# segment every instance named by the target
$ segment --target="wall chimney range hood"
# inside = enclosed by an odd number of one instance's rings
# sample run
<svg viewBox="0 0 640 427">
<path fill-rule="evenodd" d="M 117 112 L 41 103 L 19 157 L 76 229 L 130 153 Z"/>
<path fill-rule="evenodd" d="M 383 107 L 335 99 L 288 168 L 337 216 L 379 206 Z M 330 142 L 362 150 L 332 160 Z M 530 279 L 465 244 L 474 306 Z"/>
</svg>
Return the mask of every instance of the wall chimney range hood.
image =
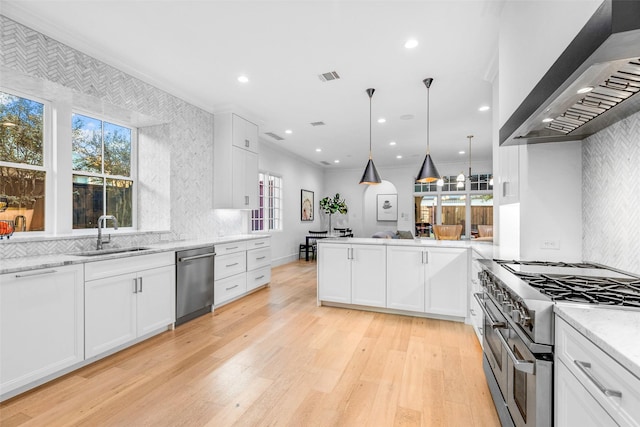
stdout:
<svg viewBox="0 0 640 427">
<path fill-rule="evenodd" d="M 605 0 L 599 8 L 499 131 L 500 145 L 512 145 L 581 140 L 640 110 L 640 0 Z"/>
</svg>

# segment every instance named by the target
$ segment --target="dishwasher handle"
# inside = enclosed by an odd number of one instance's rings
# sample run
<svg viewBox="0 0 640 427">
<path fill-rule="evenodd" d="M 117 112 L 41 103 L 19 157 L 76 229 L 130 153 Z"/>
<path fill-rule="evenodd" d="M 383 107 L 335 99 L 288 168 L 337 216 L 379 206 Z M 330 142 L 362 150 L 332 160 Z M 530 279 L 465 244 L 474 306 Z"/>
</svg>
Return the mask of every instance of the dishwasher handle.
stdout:
<svg viewBox="0 0 640 427">
<path fill-rule="evenodd" d="M 184 262 L 199 259 L 203 258 L 212 257 L 216 255 L 215 251 L 211 253 L 209 253 L 198 255 L 178 258 L 178 262 Z"/>
</svg>

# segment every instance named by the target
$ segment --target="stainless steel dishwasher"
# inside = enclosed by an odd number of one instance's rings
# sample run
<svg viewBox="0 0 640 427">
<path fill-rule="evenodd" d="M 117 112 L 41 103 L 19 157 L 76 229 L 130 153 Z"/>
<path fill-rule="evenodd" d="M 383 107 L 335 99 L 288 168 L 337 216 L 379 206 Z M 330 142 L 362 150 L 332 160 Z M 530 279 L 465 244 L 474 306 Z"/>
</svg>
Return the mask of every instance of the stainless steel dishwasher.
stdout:
<svg viewBox="0 0 640 427">
<path fill-rule="evenodd" d="M 199 248 L 176 252 L 176 326 L 210 312 L 214 299 L 214 261 L 215 253 L 213 245 Z"/>
</svg>

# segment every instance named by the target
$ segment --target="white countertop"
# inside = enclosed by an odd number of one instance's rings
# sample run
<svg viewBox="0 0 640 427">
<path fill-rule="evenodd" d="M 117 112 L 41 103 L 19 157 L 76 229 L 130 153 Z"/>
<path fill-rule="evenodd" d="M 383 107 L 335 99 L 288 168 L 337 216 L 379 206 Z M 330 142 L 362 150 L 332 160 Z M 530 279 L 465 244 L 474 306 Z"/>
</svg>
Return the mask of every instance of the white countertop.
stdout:
<svg viewBox="0 0 640 427">
<path fill-rule="evenodd" d="M 354 238 L 336 237 L 330 238 L 317 239 L 318 245 L 331 243 L 350 244 L 375 245 L 398 246 L 420 246 L 439 247 L 472 248 L 480 253 L 484 256 L 491 258 L 494 250 L 492 242 L 476 242 L 468 240 L 439 240 L 423 238 L 405 239 L 366 238 Z"/>
<path fill-rule="evenodd" d="M 555 313 L 594 343 L 637 377 L 640 378 L 640 344 L 638 340 L 640 336 L 640 310 L 614 309 L 592 306 L 574 304 L 556 303 L 555 308 Z"/>
<path fill-rule="evenodd" d="M 140 245 L 150 249 L 136 252 L 113 253 L 95 256 L 88 256 L 74 255 L 73 253 L 36 256 L 13 258 L 5 258 L 0 260 L 0 274 L 12 273 L 32 270 L 44 268 L 50 268 L 68 265 L 99 261 L 110 259 L 144 255 L 169 251 L 177 251 L 225 243 L 258 239 L 271 237 L 269 235 L 258 234 L 240 235 L 191 240 L 172 241 L 146 245 Z M 116 249 L 116 247 L 110 247 L 105 250 Z"/>
</svg>

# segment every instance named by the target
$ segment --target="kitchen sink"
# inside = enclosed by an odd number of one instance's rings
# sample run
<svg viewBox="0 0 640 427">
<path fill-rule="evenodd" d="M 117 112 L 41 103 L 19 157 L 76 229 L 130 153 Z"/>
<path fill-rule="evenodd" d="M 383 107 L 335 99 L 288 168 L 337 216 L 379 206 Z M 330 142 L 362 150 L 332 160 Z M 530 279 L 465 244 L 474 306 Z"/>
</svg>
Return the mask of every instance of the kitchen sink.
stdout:
<svg viewBox="0 0 640 427">
<path fill-rule="evenodd" d="M 125 253 L 138 252 L 148 250 L 151 248 L 143 247 L 129 247 L 127 248 L 118 248 L 99 250 L 88 251 L 69 254 L 71 255 L 82 256 L 88 256 L 86 257 L 114 254 Z"/>
</svg>

